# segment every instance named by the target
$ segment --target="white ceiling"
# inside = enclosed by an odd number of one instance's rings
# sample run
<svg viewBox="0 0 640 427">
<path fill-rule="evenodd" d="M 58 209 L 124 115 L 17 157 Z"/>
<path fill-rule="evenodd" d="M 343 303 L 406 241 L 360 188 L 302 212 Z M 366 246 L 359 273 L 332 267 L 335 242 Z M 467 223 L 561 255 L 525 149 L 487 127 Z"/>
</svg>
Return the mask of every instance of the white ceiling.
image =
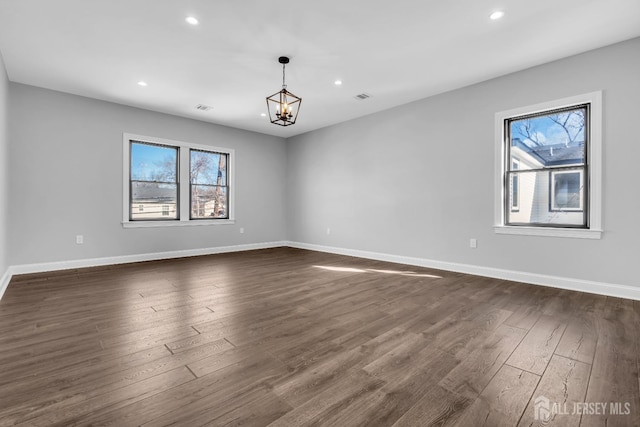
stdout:
<svg viewBox="0 0 640 427">
<path fill-rule="evenodd" d="M 11 81 L 18 82 L 273 135 L 288 137 L 578 53 L 640 36 L 640 0 L 325 0 L 321 1 L 207 0 L 0 0 L 0 49 Z M 260 114 L 266 111 L 265 97 L 281 89 L 282 69 L 276 59 L 283 54 L 292 57 L 287 69 L 287 89 L 304 99 L 297 124 L 286 128 L 271 124 Z M 488 14 L 499 9 L 506 13 L 502 20 L 491 21 Z M 195 16 L 201 24 L 193 27 L 185 22 L 185 16 Z M 195 109 L 197 103 L 214 107 L 206 113 Z M 354 96 L 364 92 L 372 97 L 359 102 Z M 332 84 L 337 78 L 345 82 L 339 87 Z M 148 87 L 137 86 L 139 80 L 147 81 Z"/>
</svg>

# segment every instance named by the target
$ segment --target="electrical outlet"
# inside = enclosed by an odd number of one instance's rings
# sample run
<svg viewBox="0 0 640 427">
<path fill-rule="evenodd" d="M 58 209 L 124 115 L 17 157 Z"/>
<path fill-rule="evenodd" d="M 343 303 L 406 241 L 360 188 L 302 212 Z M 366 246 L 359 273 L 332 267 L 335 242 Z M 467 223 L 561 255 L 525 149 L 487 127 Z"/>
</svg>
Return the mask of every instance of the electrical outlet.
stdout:
<svg viewBox="0 0 640 427">
<path fill-rule="evenodd" d="M 240 234 L 244 234 L 245 231 L 243 227 L 242 226 L 239 230 Z"/>
<path fill-rule="evenodd" d="M 477 248 L 477 239 L 473 238 L 471 238 L 469 242 L 469 246 L 474 249 Z"/>
<path fill-rule="evenodd" d="M 76 235 L 76 244 L 83 244 L 84 242 L 83 235 Z"/>
<path fill-rule="evenodd" d="M 326 234 L 329 235 L 331 234 L 331 229 L 329 228 L 326 229 Z"/>
</svg>

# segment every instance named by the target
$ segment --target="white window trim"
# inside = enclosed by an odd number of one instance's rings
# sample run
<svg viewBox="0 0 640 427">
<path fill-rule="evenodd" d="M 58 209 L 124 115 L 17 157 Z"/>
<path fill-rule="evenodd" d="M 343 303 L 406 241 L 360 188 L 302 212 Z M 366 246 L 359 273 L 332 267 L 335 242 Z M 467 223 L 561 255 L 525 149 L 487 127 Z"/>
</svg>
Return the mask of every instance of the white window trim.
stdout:
<svg viewBox="0 0 640 427">
<path fill-rule="evenodd" d="M 529 235 L 538 236 L 575 238 L 600 239 L 602 235 L 602 111 L 602 90 L 584 94 L 499 112 L 495 114 L 495 140 L 494 215 L 494 231 L 498 234 Z M 589 204 L 590 225 L 588 229 L 545 227 L 505 226 L 504 210 L 505 190 L 503 183 L 505 162 L 504 121 L 512 117 L 542 112 L 577 105 L 590 103 L 590 138 L 588 150 L 588 161 L 590 185 Z"/>
<path fill-rule="evenodd" d="M 188 226 L 225 225 L 235 224 L 235 153 L 233 149 L 204 145 L 127 133 L 123 133 L 123 190 L 122 223 L 123 228 L 142 228 Z M 129 217 L 129 194 L 130 188 L 129 184 L 130 172 L 130 140 L 176 147 L 180 148 L 179 159 L 179 198 L 180 220 L 131 221 Z M 189 149 L 193 149 L 228 154 L 227 177 L 229 204 L 229 219 L 190 219 L 189 188 L 190 179 L 189 154 Z"/>
</svg>

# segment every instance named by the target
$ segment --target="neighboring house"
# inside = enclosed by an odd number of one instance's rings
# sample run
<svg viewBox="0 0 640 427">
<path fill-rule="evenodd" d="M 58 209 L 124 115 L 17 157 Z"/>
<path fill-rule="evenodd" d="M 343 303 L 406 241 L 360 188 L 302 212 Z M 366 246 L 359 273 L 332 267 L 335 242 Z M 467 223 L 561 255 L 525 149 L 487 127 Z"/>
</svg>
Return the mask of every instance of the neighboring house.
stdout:
<svg viewBox="0 0 640 427">
<path fill-rule="evenodd" d="M 583 217 L 584 201 L 583 191 L 585 174 L 584 163 L 584 142 L 548 145 L 530 145 L 515 137 L 511 144 L 511 169 L 519 172 L 511 174 L 510 193 L 510 207 L 509 218 L 511 223 L 536 223 L 540 224 L 559 223 L 569 224 L 580 223 Z M 565 169 L 573 165 L 577 167 Z M 548 169 L 553 167 L 562 169 Z"/>
<path fill-rule="evenodd" d="M 222 197 L 218 197 L 218 198 L 214 200 L 210 200 L 204 203 L 204 211 L 203 215 L 206 217 L 226 217 L 226 201 Z"/>
<path fill-rule="evenodd" d="M 138 182 L 132 187 L 131 220 L 150 219 L 166 219 L 177 218 L 176 188 L 174 186 L 149 182 L 145 183 Z"/>
<path fill-rule="evenodd" d="M 136 182 L 132 189 L 131 214 L 131 220 L 168 219 L 174 219 L 178 217 L 177 213 L 176 190 L 175 185 L 150 182 Z M 227 214 L 227 201 L 226 194 L 217 186 L 216 188 L 196 189 L 192 199 L 192 210 L 191 214 L 193 218 L 224 218 Z"/>
</svg>

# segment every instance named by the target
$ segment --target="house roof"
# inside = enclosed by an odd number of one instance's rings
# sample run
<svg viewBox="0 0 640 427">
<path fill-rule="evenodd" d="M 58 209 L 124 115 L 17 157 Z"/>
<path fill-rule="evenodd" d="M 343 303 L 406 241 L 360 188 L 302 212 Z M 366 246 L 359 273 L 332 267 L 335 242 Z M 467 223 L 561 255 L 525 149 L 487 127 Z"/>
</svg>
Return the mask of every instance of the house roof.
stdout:
<svg viewBox="0 0 640 427">
<path fill-rule="evenodd" d="M 159 203 L 175 202 L 177 194 L 175 188 L 168 188 L 166 185 L 154 183 L 138 183 L 138 185 L 134 185 L 132 189 L 132 199 L 134 202 Z"/>
<path fill-rule="evenodd" d="M 585 159 L 584 152 L 584 141 L 581 141 L 568 144 L 559 144 L 535 146 L 529 146 L 517 137 L 512 140 L 512 146 L 516 147 L 529 154 L 541 163 L 544 167 L 577 164 L 584 163 Z"/>
</svg>

